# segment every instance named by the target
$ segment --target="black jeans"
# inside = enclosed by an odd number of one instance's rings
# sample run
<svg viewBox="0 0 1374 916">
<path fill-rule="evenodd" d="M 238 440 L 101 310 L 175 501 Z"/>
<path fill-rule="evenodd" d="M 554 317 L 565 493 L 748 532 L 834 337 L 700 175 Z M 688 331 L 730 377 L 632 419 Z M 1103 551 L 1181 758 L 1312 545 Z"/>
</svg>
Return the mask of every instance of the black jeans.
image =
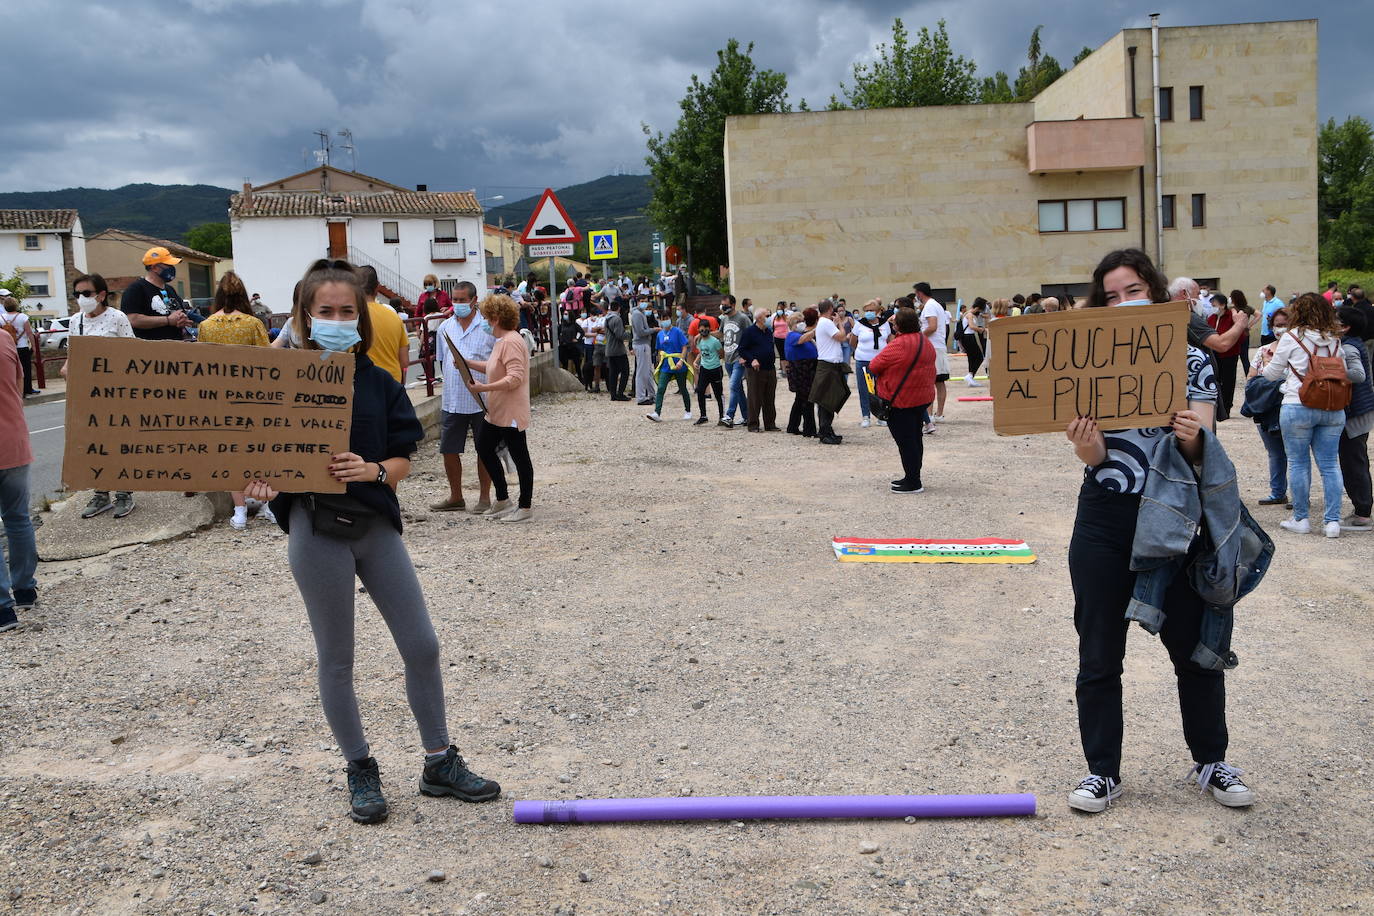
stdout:
<svg viewBox="0 0 1374 916">
<path fill-rule="evenodd" d="M 1338 448 L 1338 458 L 1346 492 L 1352 503 L 1354 514 L 1361 517 L 1368 518 L 1374 505 L 1374 491 L 1371 487 L 1371 476 L 1368 452 L 1368 433 L 1352 439 L 1343 431 L 1340 437 Z"/>
<path fill-rule="evenodd" d="M 1076 684 L 1080 737 L 1089 769 L 1092 774 L 1119 779 L 1123 730 L 1121 678 L 1129 623 L 1124 616 L 1136 578 L 1129 567 L 1140 496 L 1115 493 L 1085 479 L 1081 489 L 1068 558 L 1075 599 L 1074 620 L 1079 639 L 1079 666 Z M 1199 639 L 1203 604 L 1183 574 L 1170 585 L 1162 608 L 1168 617 L 1160 635 L 1175 669 L 1184 737 L 1195 762 L 1204 764 L 1223 760 L 1228 746 L 1223 672 L 1202 668 L 1190 659 Z"/>
<path fill-rule="evenodd" d="M 617 397 L 626 397 L 625 389 L 630 375 L 628 354 L 607 356 L 607 389 L 610 394 Z"/>
<path fill-rule="evenodd" d="M 1222 356 L 1216 355 L 1215 359 L 1220 400 L 1217 410 L 1217 420 L 1223 420 L 1228 419 L 1232 412 L 1236 381 L 1239 356 Z"/>
<path fill-rule="evenodd" d="M 775 369 L 769 365 L 756 370 L 752 366 L 747 369 L 746 379 L 747 385 L 746 397 L 748 405 L 747 429 L 752 430 L 760 429 L 760 417 L 763 429 L 776 429 L 776 412 L 775 397 L 777 378 Z"/>
<path fill-rule="evenodd" d="M 906 408 L 892 408 L 889 413 L 888 424 L 889 432 L 897 446 L 904 473 L 902 480 L 909 485 L 922 486 L 921 475 L 923 456 L 923 417 L 929 405 Z"/>
<path fill-rule="evenodd" d="M 723 374 L 722 367 L 718 366 L 713 369 L 708 369 L 699 367 L 696 384 L 696 389 L 701 417 L 705 418 L 707 414 L 707 402 L 706 395 L 708 388 L 711 390 L 717 406 L 718 419 L 724 418 L 723 390 L 722 382 Z"/>
<path fill-rule="evenodd" d="M 799 432 L 805 436 L 816 436 L 816 420 L 814 406 L 806 394 L 796 393 L 789 417 L 788 432 Z"/>
<path fill-rule="evenodd" d="M 18 354 L 23 370 L 23 374 L 24 394 L 32 394 L 36 392 L 33 386 L 33 380 L 32 347 L 23 347 L 17 349 Z"/>
<path fill-rule="evenodd" d="M 976 376 L 984 358 L 983 350 L 978 335 L 974 334 L 962 334 L 959 339 L 967 355 L 968 371 L 969 376 Z"/>
<path fill-rule="evenodd" d="M 562 367 L 581 379 L 582 369 L 582 346 L 579 342 L 572 344 L 559 344 L 559 360 Z M 572 368 L 568 369 L 570 364 Z"/>
<path fill-rule="evenodd" d="M 835 414 L 825 408 L 817 403 L 816 405 L 816 411 L 818 423 L 818 436 L 823 437 L 829 437 L 834 435 L 833 426 L 833 421 Z"/>
<path fill-rule="evenodd" d="M 533 480 L 533 470 L 525 432 L 511 427 L 498 427 L 483 419 L 476 440 L 477 455 L 490 476 L 497 501 L 510 498 L 503 464 L 498 455 L 498 446 L 503 442 L 517 469 L 519 485 L 519 508 L 531 508 Z"/>
</svg>

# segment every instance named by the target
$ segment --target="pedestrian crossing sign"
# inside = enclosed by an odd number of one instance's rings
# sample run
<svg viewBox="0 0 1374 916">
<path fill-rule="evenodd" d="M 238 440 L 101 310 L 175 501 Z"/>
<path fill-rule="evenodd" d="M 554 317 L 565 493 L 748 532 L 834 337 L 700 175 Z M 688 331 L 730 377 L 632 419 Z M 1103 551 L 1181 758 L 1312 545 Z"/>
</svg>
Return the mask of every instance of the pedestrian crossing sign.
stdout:
<svg viewBox="0 0 1374 916">
<path fill-rule="evenodd" d="M 589 231 L 589 259 L 618 259 L 618 242 L 616 230 Z"/>
</svg>

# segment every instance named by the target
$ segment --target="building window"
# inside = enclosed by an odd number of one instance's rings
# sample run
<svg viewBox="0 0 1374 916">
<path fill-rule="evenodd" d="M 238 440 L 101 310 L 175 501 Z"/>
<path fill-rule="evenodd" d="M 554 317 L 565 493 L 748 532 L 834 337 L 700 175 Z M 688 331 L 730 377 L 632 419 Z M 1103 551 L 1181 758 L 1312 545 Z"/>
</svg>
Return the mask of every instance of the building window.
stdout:
<svg viewBox="0 0 1374 916">
<path fill-rule="evenodd" d="M 456 225 L 456 220 L 451 219 L 447 220 L 433 220 L 435 242 L 454 242 L 458 241 Z"/>
<path fill-rule="evenodd" d="M 1190 120 L 1196 121 L 1203 120 L 1204 114 L 1203 94 L 1204 86 L 1190 86 L 1189 94 Z"/>
<path fill-rule="evenodd" d="M 399 223 L 396 221 L 384 221 L 382 224 L 383 242 L 388 244 L 393 243 L 399 243 Z"/>
<path fill-rule="evenodd" d="M 456 278 L 442 279 L 439 282 L 439 288 L 445 292 L 451 297 L 456 294 L 458 284 L 463 281 Z"/>
<path fill-rule="evenodd" d="M 1173 121 L 1173 91 L 1172 87 L 1159 87 L 1159 119 L 1162 121 Z"/>
<path fill-rule="evenodd" d="M 20 278 L 29 286 L 29 295 L 40 298 L 51 296 L 51 272 L 46 269 L 20 269 Z"/>
<path fill-rule="evenodd" d="M 1043 233 L 1062 232 L 1076 232 L 1102 230 L 1121 230 L 1125 228 L 1125 198 L 1105 198 L 1101 199 L 1083 199 L 1044 201 L 1038 202 L 1039 216 L 1039 231 Z"/>
<path fill-rule="evenodd" d="M 1191 199 L 1192 227 L 1204 227 L 1206 224 L 1205 212 L 1206 208 L 1206 194 L 1193 194 Z"/>
<path fill-rule="evenodd" d="M 1176 198 L 1175 195 L 1163 195 L 1161 199 L 1161 220 L 1162 228 L 1169 229 L 1175 228 L 1176 224 L 1175 219 Z"/>
<path fill-rule="evenodd" d="M 23 246 L 24 250 L 40 250 L 42 247 L 42 240 L 40 235 L 33 234 L 23 236 Z"/>
</svg>

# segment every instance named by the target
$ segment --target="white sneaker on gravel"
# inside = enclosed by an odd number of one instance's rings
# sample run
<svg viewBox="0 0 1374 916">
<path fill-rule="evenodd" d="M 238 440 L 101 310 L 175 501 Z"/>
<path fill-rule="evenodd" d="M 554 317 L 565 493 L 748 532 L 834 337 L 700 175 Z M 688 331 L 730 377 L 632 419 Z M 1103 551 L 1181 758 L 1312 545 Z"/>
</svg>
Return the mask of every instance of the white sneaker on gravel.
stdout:
<svg viewBox="0 0 1374 916">
<path fill-rule="evenodd" d="M 1223 761 L 1204 765 L 1198 764 L 1191 771 L 1190 778 L 1195 778 L 1204 793 L 1209 791 L 1215 800 L 1226 807 L 1247 807 L 1255 802 L 1254 792 L 1240 780 L 1241 770 Z"/>
<path fill-rule="evenodd" d="M 269 523 L 276 524 L 277 520 L 274 514 L 266 504 L 263 504 L 259 510 L 257 516 L 258 519 Z"/>
<path fill-rule="evenodd" d="M 1327 522 L 1324 526 L 1324 533 L 1326 538 L 1339 538 L 1342 530 L 1340 523 L 1335 521 Z"/>
<path fill-rule="evenodd" d="M 248 522 L 245 514 L 234 513 L 229 520 L 230 527 L 236 531 L 243 531 L 247 529 Z"/>
<path fill-rule="evenodd" d="M 863 417 L 860 424 L 860 428 L 868 428 L 872 425 L 869 417 Z"/>
<path fill-rule="evenodd" d="M 1290 518 L 1280 521 L 1280 527 L 1286 530 L 1299 534 L 1309 534 L 1311 530 L 1309 519 L 1294 520 Z"/>
<path fill-rule="evenodd" d="M 1115 800 L 1121 796 L 1123 790 L 1118 780 L 1108 777 L 1091 774 L 1082 779 L 1068 795 L 1068 803 L 1071 808 L 1090 813 L 1098 813 L 1104 810 Z"/>
<path fill-rule="evenodd" d="M 683 416 L 683 420 L 690 420 L 694 417 L 690 411 L 686 411 Z"/>
<path fill-rule="evenodd" d="M 503 514 L 513 511 L 515 507 L 515 503 L 509 499 L 502 500 L 496 500 L 492 502 L 490 509 L 486 512 L 484 517 L 489 520 L 499 519 Z"/>
<path fill-rule="evenodd" d="M 655 422 L 661 422 L 660 416 L 655 410 L 645 415 L 648 420 Z"/>
<path fill-rule="evenodd" d="M 517 509 L 502 516 L 501 521 L 506 522 L 518 522 L 528 520 L 533 517 L 532 510 L 528 508 L 517 508 Z"/>
</svg>

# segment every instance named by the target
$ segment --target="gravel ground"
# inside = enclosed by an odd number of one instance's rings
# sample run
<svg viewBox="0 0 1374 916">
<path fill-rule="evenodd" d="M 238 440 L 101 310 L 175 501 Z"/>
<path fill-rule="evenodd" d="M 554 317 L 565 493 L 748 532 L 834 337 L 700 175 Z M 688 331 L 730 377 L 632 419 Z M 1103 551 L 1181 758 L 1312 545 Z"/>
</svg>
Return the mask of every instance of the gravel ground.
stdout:
<svg viewBox="0 0 1374 916">
<path fill-rule="evenodd" d="M 1079 472 L 1061 436 L 996 438 L 989 404 L 955 404 L 927 449 L 926 494 L 898 497 L 886 491 L 898 463 L 886 429 L 858 429 L 854 405 L 839 418 L 844 445 L 642 419 L 643 409 L 581 394 L 542 398 L 535 408 L 536 521 L 513 526 L 424 512 L 443 484 L 432 444 L 402 490 L 409 542 L 443 644 L 453 736 L 477 771 L 500 780 L 507 794 L 480 807 L 416 794 L 419 758 L 396 653 L 369 601 L 360 600 L 358 690 L 393 812 L 385 826 L 361 827 L 348 821 L 342 767 L 318 707 L 311 636 L 285 561 L 285 539 L 263 524 L 239 536 L 225 526 L 187 539 L 42 571 L 43 604 L 0 643 L 0 911 L 71 913 L 829 913 L 868 912 L 1303 913 L 1374 908 L 1370 601 L 1367 584 L 1374 535 L 1299 538 L 1277 529 L 1282 510 L 1256 510 L 1281 551 L 1265 584 L 1241 606 L 1231 687 L 1231 760 L 1249 773 L 1260 800 L 1251 810 L 1224 810 L 1190 785 L 1167 655 L 1152 637 L 1133 631 L 1127 663 L 1125 797 L 1094 818 L 1068 811 L 1063 795 L 1083 771 L 1072 706 L 1075 651 L 1066 555 Z M 512 799 L 695 794 L 977 793 L 1036 792 L 1041 814 L 1025 819 L 515 826 Z M 830 536 L 1023 536 L 1041 556 L 1029 567 L 836 563 Z M 1249 421 L 1222 424 L 1250 501 L 1266 494 L 1263 450 Z"/>
</svg>

